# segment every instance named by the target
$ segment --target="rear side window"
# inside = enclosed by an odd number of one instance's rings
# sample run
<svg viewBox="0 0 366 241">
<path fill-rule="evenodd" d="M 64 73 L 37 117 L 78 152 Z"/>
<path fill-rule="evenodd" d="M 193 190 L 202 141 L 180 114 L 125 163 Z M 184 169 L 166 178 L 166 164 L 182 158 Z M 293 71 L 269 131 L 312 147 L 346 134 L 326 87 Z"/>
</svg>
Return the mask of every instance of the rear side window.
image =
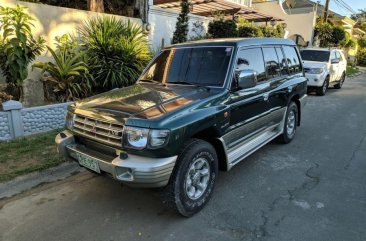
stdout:
<svg viewBox="0 0 366 241">
<path fill-rule="evenodd" d="M 263 47 L 263 52 L 265 63 L 266 70 L 268 79 L 274 78 L 280 76 L 280 65 L 275 48 L 273 47 L 265 47 L 264 49 Z"/>
<path fill-rule="evenodd" d="M 336 51 L 338 52 L 335 54 L 337 54 L 337 58 L 341 61 L 345 60 L 344 59 L 341 52 L 340 51 Z"/>
<path fill-rule="evenodd" d="M 248 49 L 239 50 L 237 62 L 236 71 L 247 70 L 254 70 L 257 74 L 257 78 L 258 82 L 266 80 L 266 73 L 265 68 L 262 51 L 261 48 L 252 48 Z"/>
<path fill-rule="evenodd" d="M 296 48 L 297 47 L 288 46 L 284 46 L 283 48 L 285 53 L 288 66 L 289 75 L 290 74 L 294 74 L 302 72 L 300 59 L 297 53 Z"/>
<path fill-rule="evenodd" d="M 279 60 L 280 70 L 282 75 L 287 75 L 289 74 L 288 71 L 286 60 L 285 56 L 284 55 L 281 47 L 276 47 L 275 49 Z"/>
</svg>

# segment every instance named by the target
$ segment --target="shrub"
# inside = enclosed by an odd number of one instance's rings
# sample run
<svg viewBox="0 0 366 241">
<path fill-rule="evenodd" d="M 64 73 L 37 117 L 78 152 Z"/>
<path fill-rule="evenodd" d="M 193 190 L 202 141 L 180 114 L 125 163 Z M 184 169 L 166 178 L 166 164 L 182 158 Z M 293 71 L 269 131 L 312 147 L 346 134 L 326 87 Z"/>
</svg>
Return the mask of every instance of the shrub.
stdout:
<svg viewBox="0 0 366 241">
<path fill-rule="evenodd" d="M 193 36 L 190 36 L 189 41 L 201 40 L 206 38 L 205 31 L 204 23 L 201 21 L 196 21 L 192 24 L 193 26 L 191 30 L 192 30 Z"/>
<path fill-rule="evenodd" d="M 343 27 L 338 26 L 334 26 L 332 30 L 332 38 L 331 43 L 332 43 L 337 46 L 343 45 L 342 44 L 342 43 L 346 44 L 347 43 L 346 40 L 347 36 L 346 32 Z"/>
<path fill-rule="evenodd" d="M 12 84 L 16 86 L 21 90 L 21 85 L 28 75 L 28 66 L 35 58 L 38 55 L 43 51 L 45 42 L 40 36 L 38 39 L 34 39 L 32 35 L 31 28 L 33 19 L 29 15 L 24 12 L 26 8 L 19 5 L 17 5 L 13 8 L 0 6 L 0 29 L 3 33 L 3 37 L 0 41 L 0 67 L 5 77 L 8 84 Z"/>
<path fill-rule="evenodd" d="M 362 66 L 366 66 L 366 49 L 360 49 L 358 52 L 357 58 L 358 60 L 358 65 Z"/>
<path fill-rule="evenodd" d="M 172 42 L 173 44 L 182 43 L 187 41 L 188 28 L 189 24 L 188 20 L 189 8 L 189 4 L 190 4 L 188 0 L 182 0 L 181 3 L 181 12 L 178 17 L 177 20 L 176 24 L 176 28 L 174 32 Z"/>
<path fill-rule="evenodd" d="M 80 40 L 86 54 L 86 59 L 89 71 L 94 80 L 95 86 L 99 91 L 104 91 L 123 86 L 127 86 L 134 83 L 143 69 L 150 59 L 151 56 L 148 44 L 147 38 L 141 27 L 134 25 L 129 21 L 125 22 L 114 17 L 99 17 L 88 20 L 80 30 L 79 28 Z"/>
<path fill-rule="evenodd" d="M 358 41 L 358 45 L 361 47 L 359 48 L 366 48 L 366 36 L 361 37 Z"/>
<path fill-rule="evenodd" d="M 40 79 L 44 82 L 45 90 L 45 95 L 50 99 L 47 92 L 50 86 L 55 94 L 56 100 L 64 102 L 86 97 L 90 91 L 90 80 L 87 67 L 83 59 L 84 53 L 75 50 L 79 47 L 76 41 L 70 39 L 67 34 L 61 37 L 56 39 L 57 43 L 56 51 L 52 50 L 51 48 L 47 47 L 51 54 L 55 62 L 56 63 L 48 62 L 39 62 L 34 64 L 33 67 L 42 69 L 42 73 L 47 73 Z"/>
<path fill-rule="evenodd" d="M 248 25 L 246 25 L 239 27 L 238 32 L 238 36 L 241 37 L 263 37 L 263 33 L 261 29 L 261 28 L 258 27 L 252 24 Z"/>
<path fill-rule="evenodd" d="M 0 91 L 0 104 L 7 101 L 12 99 L 12 96 L 6 93 L 7 92 Z"/>
<path fill-rule="evenodd" d="M 328 47 L 331 42 L 332 42 L 333 32 L 333 27 L 329 23 L 325 23 L 323 24 L 318 24 L 315 28 L 315 36 L 317 36 L 320 42 L 320 47 Z"/>
<path fill-rule="evenodd" d="M 212 21 L 211 21 L 208 26 L 208 31 L 209 35 L 213 38 L 224 38 L 237 37 L 236 23 L 232 20 L 216 19 Z"/>
<path fill-rule="evenodd" d="M 353 38 L 349 39 L 349 40 L 345 46 L 347 48 L 355 48 L 357 45 L 357 40 Z"/>
</svg>

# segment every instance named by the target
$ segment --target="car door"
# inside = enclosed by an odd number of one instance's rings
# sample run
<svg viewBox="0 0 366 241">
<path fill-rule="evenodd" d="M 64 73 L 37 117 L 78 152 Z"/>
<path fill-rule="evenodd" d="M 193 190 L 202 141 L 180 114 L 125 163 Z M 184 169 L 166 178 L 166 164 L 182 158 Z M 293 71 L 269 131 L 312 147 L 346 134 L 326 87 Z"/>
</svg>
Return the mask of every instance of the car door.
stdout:
<svg viewBox="0 0 366 241">
<path fill-rule="evenodd" d="M 330 82 L 332 82 L 338 80 L 338 75 L 339 63 L 339 59 L 337 57 L 336 52 L 337 51 L 333 50 L 330 55 Z"/>
<path fill-rule="evenodd" d="M 252 48 L 240 49 L 236 60 L 235 75 L 238 75 L 241 70 L 254 70 L 257 74 L 257 82 L 256 86 L 244 89 L 239 89 L 237 85 L 237 79 L 234 75 L 229 101 L 231 107 L 230 122 L 230 126 L 224 136 L 224 140 L 228 148 L 229 148 L 244 140 L 251 135 L 266 128 L 267 124 L 265 117 L 269 112 L 268 96 L 271 83 L 267 82 L 262 50 L 259 46 Z"/>
<path fill-rule="evenodd" d="M 269 103 L 270 113 L 268 119 L 268 125 L 270 126 L 278 124 L 282 121 L 285 109 L 284 107 L 286 100 L 283 95 L 287 89 L 283 89 L 282 85 L 288 77 L 287 65 L 285 57 L 280 46 L 264 47 L 263 49 L 265 64 L 267 75 L 268 81 L 270 82 L 269 97 L 268 101 Z"/>
<path fill-rule="evenodd" d="M 296 89 L 299 82 L 305 82 L 306 80 L 303 74 L 301 60 L 300 56 L 296 47 L 294 46 L 279 46 L 275 48 L 279 60 L 281 76 L 279 78 L 272 80 L 272 88 L 270 96 L 270 104 L 272 113 L 272 118 L 275 123 L 281 122 L 292 94 Z"/>
<path fill-rule="evenodd" d="M 337 73 L 338 77 L 337 80 L 340 80 L 342 76 L 342 75 L 345 71 L 346 70 L 346 66 L 347 64 L 343 54 L 342 55 L 341 51 L 337 50 L 336 53 L 338 60 L 339 58 L 339 62 L 338 64 L 339 66 L 338 71 L 338 75 Z"/>
</svg>

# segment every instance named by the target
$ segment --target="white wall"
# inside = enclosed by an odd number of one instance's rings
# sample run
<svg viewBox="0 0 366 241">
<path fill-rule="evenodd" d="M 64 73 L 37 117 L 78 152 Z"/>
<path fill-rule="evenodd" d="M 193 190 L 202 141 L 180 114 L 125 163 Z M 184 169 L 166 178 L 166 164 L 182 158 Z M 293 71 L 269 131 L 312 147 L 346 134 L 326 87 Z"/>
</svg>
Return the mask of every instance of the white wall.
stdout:
<svg viewBox="0 0 366 241">
<path fill-rule="evenodd" d="M 286 28 L 289 32 L 289 37 L 295 34 L 299 34 L 303 37 L 306 42 L 307 40 L 311 44 L 313 36 L 313 32 L 316 20 L 316 13 L 314 12 L 305 13 L 297 14 L 287 14 L 283 9 L 278 0 L 273 2 L 256 3 L 258 4 L 253 3 L 253 8 L 262 12 L 284 20 L 283 22 L 287 24 L 287 28 Z"/>
<path fill-rule="evenodd" d="M 54 47 L 55 39 L 56 36 L 60 36 L 66 33 L 75 33 L 77 29 L 82 26 L 83 22 L 91 18 L 102 15 L 94 12 L 53 6 L 12 0 L 0 0 L 0 6 L 11 7 L 15 6 L 17 4 L 24 6 L 28 8 L 27 12 L 34 18 L 34 27 L 31 32 L 37 37 L 42 36 L 46 40 L 46 44 L 51 47 Z M 143 25 L 140 19 L 114 15 L 103 14 L 109 16 L 114 16 L 119 19 L 129 20 L 139 25 Z M 30 69 L 28 78 L 36 80 L 39 79 L 40 75 L 39 70 L 32 70 Z M 51 55 L 45 50 L 43 54 L 36 59 L 36 61 L 49 61 Z M 0 78 L 0 84 L 2 81 L 0 76 Z"/>
<path fill-rule="evenodd" d="M 149 21 L 151 28 L 149 35 L 150 43 L 153 49 L 159 49 L 162 43 L 162 39 L 164 39 L 164 45 L 166 46 L 170 45 L 172 40 L 175 29 L 177 18 L 180 14 L 178 12 L 167 9 L 163 9 L 155 6 L 150 6 L 149 15 Z M 207 28 L 209 20 L 208 18 L 189 14 L 189 32 L 188 34 L 190 37 L 196 35 L 192 31 L 193 23 L 196 21 L 200 21 L 204 23 L 205 29 L 207 33 Z"/>
</svg>

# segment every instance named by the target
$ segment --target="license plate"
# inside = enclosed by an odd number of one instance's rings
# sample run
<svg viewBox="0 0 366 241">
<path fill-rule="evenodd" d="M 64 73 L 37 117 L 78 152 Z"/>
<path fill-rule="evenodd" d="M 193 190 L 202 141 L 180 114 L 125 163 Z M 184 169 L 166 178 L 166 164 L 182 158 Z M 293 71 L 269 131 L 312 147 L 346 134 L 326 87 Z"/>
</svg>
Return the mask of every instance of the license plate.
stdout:
<svg viewBox="0 0 366 241">
<path fill-rule="evenodd" d="M 84 155 L 80 153 L 75 153 L 76 155 L 76 157 L 80 164 L 81 165 L 98 173 L 101 173 L 97 160 L 86 155 Z"/>
</svg>

